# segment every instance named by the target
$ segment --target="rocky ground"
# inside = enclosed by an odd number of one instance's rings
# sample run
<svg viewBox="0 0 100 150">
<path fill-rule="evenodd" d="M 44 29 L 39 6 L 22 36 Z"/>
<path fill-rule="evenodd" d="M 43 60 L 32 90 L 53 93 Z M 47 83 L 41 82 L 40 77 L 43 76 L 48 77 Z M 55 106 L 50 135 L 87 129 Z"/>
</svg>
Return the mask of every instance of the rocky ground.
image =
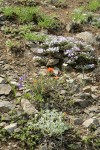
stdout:
<svg viewBox="0 0 100 150">
<path fill-rule="evenodd" d="M 100 22 L 96 26 L 94 23 L 93 17 L 100 19 L 100 7 L 93 12 L 91 21 L 88 20 L 90 16 L 84 21 L 72 21 L 72 14 L 74 9 L 77 9 L 81 6 L 87 6 L 89 2 L 88 0 L 73 0 L 61 2 L 55 1 L 42 1 L 9 0 L 0 2 L 1 7 L 0 10 L 0 80 L 0 150 L 80 150 L 81 148 L 85 150 L 100 150 Z M 11 17 L 5 15 L 3 8 L 7 6 L 16 7 L 14 6 L 27 7 L 27 6 L 31 7 L 34 5 L 39 7 L 39 12 L 38 18 L 34 24 L 33 20 L 29 22 L 20 22 L 17 18 L 15 11 Z M 38 21 L 41 13 L 48 15 L 56 15 L 55 20 L 57 21 L 53 27 L 39 26 Z M 53 119 L 53 124 L 49 121 L 49 125 L 46 127 L 49 118 Z M 26 26 L 30 25 L 29 30 Z M 36 35 L 32 37 L 31 33 Z M 46 119 L 43 123 L 43 117 Z M 58 119 L 63 116 L 63 119 Z M 64 121 L 64 124 L 61 122 Z M 47 115 L 46 118 L 44 116 Z"/>
</svg>

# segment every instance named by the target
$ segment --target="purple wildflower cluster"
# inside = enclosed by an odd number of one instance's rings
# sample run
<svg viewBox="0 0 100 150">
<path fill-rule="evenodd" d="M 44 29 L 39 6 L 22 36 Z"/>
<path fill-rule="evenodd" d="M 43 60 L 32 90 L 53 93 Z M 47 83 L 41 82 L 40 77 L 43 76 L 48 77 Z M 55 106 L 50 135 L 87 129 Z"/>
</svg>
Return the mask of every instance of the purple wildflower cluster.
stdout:
<svg viewBox="0 0 100 150">
<path fill-rule="evenodd" d="M 48 35 L 48 39 L 47 37 L 46 40 L 41 44 L 41 48 L 38 50 L 39 52 L 40 53 L 44 55 L 44 54 L 48 54 L 48 52 L 54 54 L 54 53 L 57 54 L 61 52 L 62 56 L 63 56 L 64 60 L 69 60 L 65 62 L 68 64 L 73 63 L 75 63 L 77 59 L 81 56 L 82 56 L 87 59 L 93 59 L 93 57 L 94 57 L 92 52 L 95 50 L 93 47 L 85 42 L 82 41 L 74 37 L 67 37 L 52 35 Z"/>
</svg>

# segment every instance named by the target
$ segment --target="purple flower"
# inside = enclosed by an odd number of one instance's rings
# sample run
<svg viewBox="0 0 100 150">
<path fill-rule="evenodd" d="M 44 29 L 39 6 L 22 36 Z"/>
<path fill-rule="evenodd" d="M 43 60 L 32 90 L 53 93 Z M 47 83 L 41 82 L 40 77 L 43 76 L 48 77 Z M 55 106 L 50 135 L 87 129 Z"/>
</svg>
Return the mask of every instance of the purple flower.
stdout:
<svg viewBox="0 0 100 150">
<path fill-rule="evenodd" d="M 71 53 L 71 50 L 65 50 L 64 54 L 66 55 Z"/>
<path fill-rule="evenodd" d="M 20 89 L 24 87 L 22 86 L 24 86 L 22 82 L 20 82 L 18 88 Z"/>
<path fill-rule="evenodd" d="M 23 76 L 19 77 L 19 84 L 18 88 L 20 89 L 24 87 L 24 82 L 27 77 L 27 74 L 23 74 Z"/>
</svg>

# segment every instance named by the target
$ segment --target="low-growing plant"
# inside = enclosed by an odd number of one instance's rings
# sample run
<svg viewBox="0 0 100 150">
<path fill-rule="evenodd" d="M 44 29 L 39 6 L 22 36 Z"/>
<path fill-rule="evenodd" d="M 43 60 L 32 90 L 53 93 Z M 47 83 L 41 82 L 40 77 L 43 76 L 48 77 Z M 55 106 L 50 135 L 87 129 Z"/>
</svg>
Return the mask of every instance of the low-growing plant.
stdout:
<svg viewBox="0 0 100 150">
<path fill-rule="evenodd" d="M 19 22 L 23 22 L 21 23 L 26 22 L 36 21 L 37 18 L 36 17 L 37 13 L 38 15 L 39 8 L 37 7 L 20 7 L 14 6 L 16 7 L 9 6 L 5 6 L 7 7 L 4 7 L 2 11 L 3 11 L 4 15 L 7 17 L 11 17 L 15 15 L 19 21 Z"/>
<path fill-rule="evenodd" d="M 89 11 L 94 11 L 98 10 L 99 7 L 100 9 L 100 1 L 98 0 L 90 0 L 88 5 L 87 8 Z"/>
<path fill-rule="evenodd" d="M 24 38 L 27 40 L 37 42 L 44 42 L 46 40 L 47 36 L 42 34 L 34 33 L 28 32 L 24 34 Z"/>
<path fill-rule="evenodd" d="M 53 27 L 57 26 L 58 23 L 56 19 L 54 18 L 56 17 L 52 17 L 47 15 L 42 14 L 41 17 L 41 18 L 38 23 L 38 25 L 42 28 L 48 28 L 46 29 L 51 28 L 55 28 Z"/>
<path fill-rule="evenodd" d="M 47 110 L 42 113 L 40 118 L 39 118 L 37 123 L 32 125 L 34 126 L 34 128 L 40 129 L 43 134 L 45 135 L 49 135 L 50 137 L 53 136 L 61 135 L 65 132 L 64 131 L 69 129 L 69 126 L 65 124 L 67 123 L 64 122 L 64 116 L 62 112 L 58 112 L 57 110 L 51 110 L 53 111 Z"/>
<path fill-rule="evenodd" d="M 87 22 L 87 20 L 90 14 L 86 13 L 85 14 L 83 10 L 85 9 L 82 7 L 81 8 L 75 9 L 72 15 L 72 19 L 74 22 L 81 23 Z"/>
<path fill-rule="evenodd" d="M 10 51 L 12 51 L 10 52 L 16 56 L 23 56 L 25 50 L 25 46 L 23 42 L 12 40 L 8 39 L 6 42 L 7 52 Z"/>
<path fill-rule="evenodd" d="M 6 42 L 6 45 L 8 49 L 12 49 L 10 48 L 18 46 L 21 44 L 19 42 L 8 39 Z"/>
<path fill-rule="evenodd" d="M 20 33 L 24 34 L 31 31 L 33 28 L 33 26 L 29 24 L 30 25 L 23 25 L 19 26 L 18 30 L 19 30 Z"/>
</svg>

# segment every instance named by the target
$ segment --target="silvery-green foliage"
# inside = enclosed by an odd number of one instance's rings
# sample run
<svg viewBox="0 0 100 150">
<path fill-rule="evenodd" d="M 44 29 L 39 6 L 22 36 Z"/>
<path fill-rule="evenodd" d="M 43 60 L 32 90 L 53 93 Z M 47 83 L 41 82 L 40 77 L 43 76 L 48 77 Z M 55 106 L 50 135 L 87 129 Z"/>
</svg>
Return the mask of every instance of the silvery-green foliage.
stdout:
<svg viewBox="0 0 100 150">
<path fill-rule="evenodd" d="M 43 134 L 46 135 L 46 134 L 50 136 L 55 135 L 61 135 L 64 131 L 69 129 L 69 127 L 65 124 L 64 120 L 64 116 L 62 112 L 58 112 L 57 110 L 51 110 L 53 111 L 49 110 L 45 110 L 47 111 L 43 112 L 41 116 L 36 124 L 34 124 L 34 127 L 40 129 Z"/>
</svg>

